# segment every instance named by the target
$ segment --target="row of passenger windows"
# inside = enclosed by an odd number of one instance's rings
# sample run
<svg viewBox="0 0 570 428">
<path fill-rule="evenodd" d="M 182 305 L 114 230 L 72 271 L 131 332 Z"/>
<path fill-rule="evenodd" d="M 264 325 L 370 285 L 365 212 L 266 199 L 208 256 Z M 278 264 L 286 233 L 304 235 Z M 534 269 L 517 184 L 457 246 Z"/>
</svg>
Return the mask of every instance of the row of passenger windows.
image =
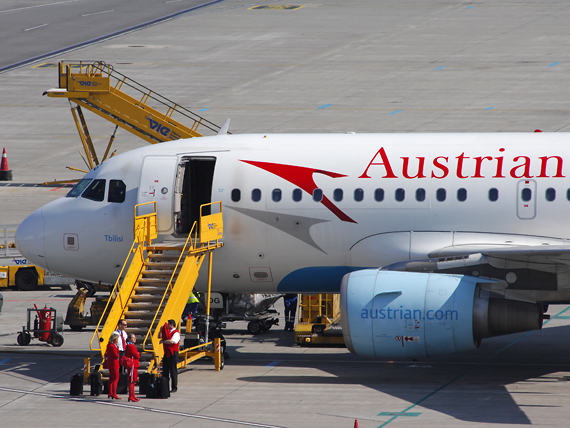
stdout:
<svg viewBox="0 0 570 428">
<path fill-rule="evenodd" d="M 65 197 L 74 197 L 76 198 L 80 196 L 87 199 L 100 202 L 105 201 L 106 180 L 102 179 L 81 179 Z M 109 180 L 109 185 L 107 199 L 108 202 L 121 203 L 125 201 L 126 187 L 125 183 L 120 180 Z"/>
<path fill-rule="evenodd" d="M 374 200 L 381 203 L 385 198 L 385 191 L 381 188 L 376 188 L 373 193 Z M 353 191 L 353 201 L 360 202 L 364 200 L 365 193 L 363 189 L 358 188 Z M 394 199 L 399 202 L 405 201 L 406 196 L 406 191 L 402 188 L 395 189 Z M 425 201 L 426 197 L 426 190 L 422 188 L 415 189 L 415 200 L 419 202 Z M 443 188 L 438 188 L 435 194 L 437 201 L 444 202 L 447 198 L 447 190 Z M 275 202 L 281 202 L 283 195 L 282 189 L 274 189 L 271 193 L 271 199 Z M 493 202 L 499 200 L 499 190 L 495 188 L 488 189 L 488 199 Z M 344 189 L 336 188 L 333 192 L 333 197 L 334 201 L 339 202 L 344 199 Z M 467 200 L 467 190 L 464 188 L 459 188 L 456 193 L 456 197 L 458 201 L 462 202 Z M 528 188 L 524 188 L 521 192 L 521 199 L 526 202 L 532 200 L 532 190 Z M 324 197 L 322 189 L 318 188 L 313 191 L 312 198 L 315 202 L 321 202 Z M 545 194 L 546 201 L 554 201 L 556 198 L 556 190 L 553 188 L 547 188 Z M 241 190 L 236 188 L 231 191 L 231 201 L 238 202 L 242 199 Z M 251 195 L 251 200 L 258 203 L 262 197 L 262 191 L 257 188 L 252 190 Z M 302 200 L 303 192 L 301 189 L 297 188 L 292 191 L 292 200 L 298 202 Z M 570 202 L 570 188 L 566 193 L 567 198 Z"/>
</svg>

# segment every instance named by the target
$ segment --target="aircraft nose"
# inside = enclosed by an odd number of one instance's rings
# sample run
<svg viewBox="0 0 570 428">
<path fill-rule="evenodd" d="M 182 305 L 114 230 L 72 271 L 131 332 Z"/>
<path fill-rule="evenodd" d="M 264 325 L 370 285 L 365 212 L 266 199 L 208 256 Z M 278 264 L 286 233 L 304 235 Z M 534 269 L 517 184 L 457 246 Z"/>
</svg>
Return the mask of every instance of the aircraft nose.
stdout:
<svg viewBox="0 0 570 428">
<path fill-rule="evenodd" d="M 18 250 L 23 256 L 34 264 L 44 269 L 47 269 L 47 261 L 45 257 L 45 224 L 42 209 L 39 209 L 26 218 L 17 229 L 15 237 L 16 245 Z"/>
</svg>

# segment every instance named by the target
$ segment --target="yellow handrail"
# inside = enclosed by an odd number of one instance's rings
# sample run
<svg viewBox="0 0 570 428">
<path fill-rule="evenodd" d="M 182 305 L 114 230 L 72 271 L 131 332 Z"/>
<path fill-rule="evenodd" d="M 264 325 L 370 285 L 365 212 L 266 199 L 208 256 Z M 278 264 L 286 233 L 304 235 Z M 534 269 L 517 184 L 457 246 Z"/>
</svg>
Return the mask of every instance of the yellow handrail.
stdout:
<svg viewBox="0 0 570 428">
<path fill-rule="evenodd" d="M 159 312 L 162 307 L 165 298 L 169 291 L 172 291 L 172 283 L 174 276 L 175 276 L 183 256 L 185 255 L 188 244 L 190 241 L 191 246 L 189 250 L 194 248 L 194 245 L 192 241 L 192 233 L 194 230 L 194 240 L 196 239 L 197 231 L 197 222 L 195 222 L 190 232 L 176 264 L 168 284 L 163 295 L 160 303 L 154 316 L 148 331 L 143 341 L 143 351 L 149 351 L 151 350 L 146 348 L 146 345 L 149 335 L 152 334 L 153 328 L 154 325 Z M 153 349 L 154 353 L 156 351 Z"/>
<path fill-rule="evenodd" d="M 129 251 L 129 256 L 125 261 L 119 274 L 112 291 L 111 291 L 110 296 L 117 296 L 120 281 L 123 273 L 126 267 L 131 264 L 129 261 L 131 253 L 139 253 L 142 261 L 144 262 L 143 252 L 139 251 L 140 245 L 146 239 L 146 234 L 140 234 L 141 230 L 144 228 L 150 229 L 151 218 L 156 216 L 156 201 L 141 204 L 135 205 L 134 209 L 135 217 L 134 241 Z M 100 329 L 101 323 L 104 319 L 110 304 L 114 299 L 109 298 L 94 332 L 90 342 L 90 349 L 102 351 L 101 347 L 94 349 L 93 342 L 97 336 L 97 343 L 100 344 Z M 153 204 L 154 211 L 153 213 L 137 216 L 136 214 L 138 207 L 149 204 Z M 139 221 L 137 226 L 137 220 L 146 220 L 141 222 Z M 138 244 L 138 248 L 136 250 L 134 246 Z"/>
</svg>

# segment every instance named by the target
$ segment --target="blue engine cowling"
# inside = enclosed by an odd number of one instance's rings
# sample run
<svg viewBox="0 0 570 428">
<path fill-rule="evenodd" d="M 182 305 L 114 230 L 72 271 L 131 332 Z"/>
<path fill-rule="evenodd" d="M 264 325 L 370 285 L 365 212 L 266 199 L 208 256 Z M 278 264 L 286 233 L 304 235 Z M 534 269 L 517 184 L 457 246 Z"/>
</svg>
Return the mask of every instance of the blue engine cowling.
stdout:
<svg viewBox="0 0 570 428">
<path fill-rule="evenodd" d="M 490 293 L 480 285 L 491 281 L 468 276 L 426 273 L 399 272 L 375 270 L 362 270 L 345 275 L 341 287 L 341 319 L 345 344 L 351 352 L 363 356 L 382 359 L 398 359 L 417 358 L 454 353 L 476 349 L 482 338 L 542 328 L 542 305 L 499 299 L 490 299 Z"/>
</svg>

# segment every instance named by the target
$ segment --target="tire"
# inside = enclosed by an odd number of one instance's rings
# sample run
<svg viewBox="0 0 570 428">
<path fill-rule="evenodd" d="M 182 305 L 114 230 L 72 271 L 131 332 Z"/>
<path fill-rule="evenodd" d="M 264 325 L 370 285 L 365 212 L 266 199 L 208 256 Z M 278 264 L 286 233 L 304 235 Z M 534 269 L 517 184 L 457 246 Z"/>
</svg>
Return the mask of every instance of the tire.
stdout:
<svg viewBox="0 0 570 428">
<path fill-rule="evenodd" d="M 247 328 L 250 333 L 254 335 L 256 335 L 260 334 L 263 330 L 261 323 L 260 323 L 256 321 L 251 321 L 250 323 L 249 321 Z"/>
<path fill-rule="evenodd" d="M 223 351 L 220 356 L 221 357 L 220 360 L 220 370 L 224 370 L 223 369 L 225 365 L 225 359 Z"/>
<path fill-rule="evenodd" d="M 21 346 L 25 346 L 29 345 L 31 341 L 31 337 L 29 333 L 26 333 L 22 332 L 18 334 L 17 339 L 17 343 Z"/>
<path fill-rule="evenodd" d="M 82 331 L 85 326 L 83 325 L 71 325 L 69 326 L 72 331 L 78 332 Z"/>
<path fill-rule="evenodd" d="M 51 337 L 51 344 L 55 347 L 59 347 L 63 345 L 64 341 L 64 340 L 63 336 L 57 333 L 54 333 Z"/>
<path fill-rule="evenodd" d="M 15 277 L 15 283 L 19 290 L 26 291 L 31 291 L 35 290 L 38 283 L 38 275 L 37 271 L 33 268 L 27 268 L 23 269 L 19 269 Z"/>
</svg>

